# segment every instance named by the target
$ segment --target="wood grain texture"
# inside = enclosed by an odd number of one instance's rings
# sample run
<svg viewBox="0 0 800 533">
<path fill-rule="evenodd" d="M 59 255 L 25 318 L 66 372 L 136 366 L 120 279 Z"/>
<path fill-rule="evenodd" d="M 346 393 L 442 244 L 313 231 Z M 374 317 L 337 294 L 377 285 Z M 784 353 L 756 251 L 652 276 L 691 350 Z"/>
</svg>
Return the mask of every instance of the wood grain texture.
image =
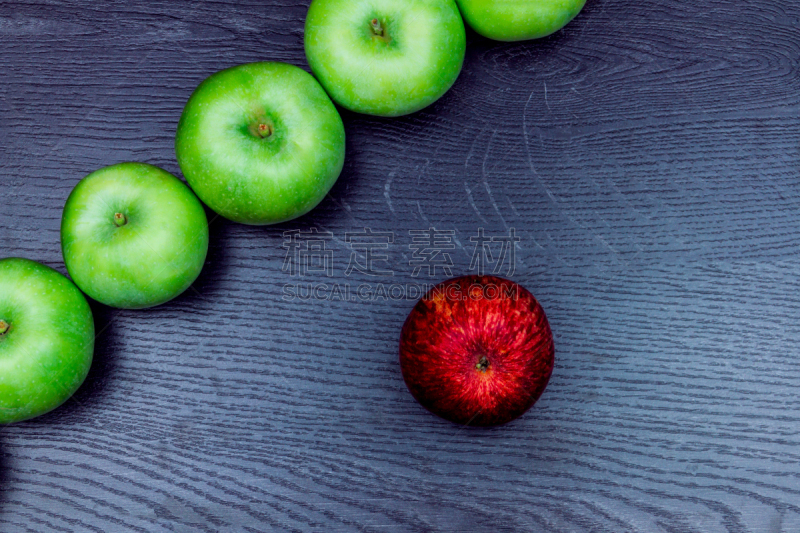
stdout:
<svg viewBox="0 0 800 533">
<path fill-rule="evenodd" d="M 141 313 L 94 306 L 99 335 L 94 369 L 74 400 L 47 416 L 0 430 L 0 532 L 362 531 L 377 532 L 473 531 L 778 533 L 800 531 L 800 364 L 800 216 L 800 3 L 774 0 L 688 0 L 681 2 L 593 0 L 566 30 L 538 42 L 500 44 L 470 34 L 465 69 L 453 89 L 434 106 L 393 121 L 344 113 L 349 153 L 343 176 L 320 207 L 299 221 L 260 229 L 214 220 L 208 264 L 193 289 L 167 305 Z M 198 82 L 219 69 L 256 60 L 284 60 L 306 68 L 301 35 L 307 1 L 78 1 L 0 2 L 0 256 L 25 256 L 63 271 L 58 232 L 62 205 L 78 180 L 101 166 L 127 160 L 149 161 L 179 175 L 173 149 L 173 135 L 184 103 Z M 453 274 L 467 273 L 478 227 L 497 235 L 514 227 L 520 237 L 514 278 L 533 292 L 546 310 L 556 338 L 556 367 L 548 389 L 532 411 L 507 426 L 491 429 L 459 428 L 436 418 L 417 405 L 402 382 L 397 355 L 398 332 L 413 301 L 285 301 L 286 283 L 376 283 L 363 273 L 344 276 L 350 254 L 345 233 L 365 228 L 396 233 L 388 252 L 392 283 L 413 283 L 409 229 L 454 229 Z M 296 278 L 283 271 L 283 231 L 314 228 L 332 232 L 333 276 Z"/>
</svg>

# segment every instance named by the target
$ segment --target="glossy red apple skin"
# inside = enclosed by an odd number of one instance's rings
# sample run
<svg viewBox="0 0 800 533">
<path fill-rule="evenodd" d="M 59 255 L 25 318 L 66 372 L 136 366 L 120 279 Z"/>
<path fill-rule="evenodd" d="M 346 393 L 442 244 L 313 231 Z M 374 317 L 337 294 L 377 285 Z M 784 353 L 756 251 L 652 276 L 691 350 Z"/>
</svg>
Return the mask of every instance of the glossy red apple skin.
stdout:
<svg viewBox="0 0 800 533">
<path fill-rule="evenodd" d="M 514 282 L 493 276 L 464 276 L 446 281 L 432 288 L 415 306 L 403 326 L 400 343 L 400 361 L 403 377 L 412 395 L 426 408 L 440 417 L 459 424 L 474 426 L 492 426 L 506 423 L 525 413 L 543 393 L 552 373 L 554 362 L 554 345 L 551 330 L 543 308 L 530 292 Z"/>
</svg>

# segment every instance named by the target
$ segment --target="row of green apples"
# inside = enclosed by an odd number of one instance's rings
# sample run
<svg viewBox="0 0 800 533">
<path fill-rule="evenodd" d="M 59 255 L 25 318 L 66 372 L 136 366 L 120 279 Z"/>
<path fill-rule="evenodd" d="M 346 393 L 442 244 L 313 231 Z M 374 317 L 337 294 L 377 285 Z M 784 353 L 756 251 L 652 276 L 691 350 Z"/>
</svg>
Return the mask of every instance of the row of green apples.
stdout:
<svg viewBox="0 0 800 533">
<path fill-rule="evenodd" d="M 194 91 L 179 121 L 175 147 L 179 165 L 193 191 L 214 211 L 234 221 L 249 224 L 271 224 L 293 219 L 310 211 L 326 195 L 341 172 L 345 156 L 344 127 L 331 98 L 341 106 L 357 112 L 386 116 L 409 114 L 432 104 L 454 84 L 463 64 L 466 40 L 461 14 L 478 33 L 500 41 L 538 38 L 560 29 L 578 13 L 586 0 L 457 0 L 378 0 L 314 0 L 309 9 L 305 29 L 305 49 L 315 78 L 295 66 L 271 62 L 242 65 L 211 75 Z M 75 284 L 90 297 L 111 307 L 138 309 L 162 304 L 185 291 L 195 281 L 205 262 L 209 242 L 207 214 L 193 192 L 175 177 L 162 169 L 144 163 L 121 163 L 97 170 L 82 180 L 69 196 L 62 216 L 61 239 L 65 265 Z M 91 310 L 80 290 L 56 270 L 23 258 L 0 259 L 0 423 L 16 422 L 44 414 L 66 401 L 84 381 L 93 357 L 95 333 Z M 517 405 L 512 409 L 496 409 L 485 423 L 504 422 L 524 412 L 542 392 L 552 369 L 552 338 L 541 308 L 526 291 L 527 322 L 519 317 L 520 304 L 504 302 L 515 309 L 515 326 L 538 323 L 536 349 L 511 354 L 531 368 L 520 403 L 497 397 L 487 399 L 494 405 Z M 443 385 L 423 377 L 425 363 L 446 370 L 441 360 L 431 362 L 431 349 L 422 350 L 407 325 L 402 343 L 408 356 L 402 365 L 410 390 L 427 408 L 455 421 L 475 420 L 469 413 L 480 408 L 458 400 L 459 414 L 436 407 L 436 392 Z M 484 379 L 490 362 L 481 354 L 477 361 L 466 363 Z M 486 389 L 484 382 L 477 382 L 476 390 Z M 442 306 L 442 297 L 430 301 Z M 478 316 L 487 311 L 475 307 Z"/>
</svg>

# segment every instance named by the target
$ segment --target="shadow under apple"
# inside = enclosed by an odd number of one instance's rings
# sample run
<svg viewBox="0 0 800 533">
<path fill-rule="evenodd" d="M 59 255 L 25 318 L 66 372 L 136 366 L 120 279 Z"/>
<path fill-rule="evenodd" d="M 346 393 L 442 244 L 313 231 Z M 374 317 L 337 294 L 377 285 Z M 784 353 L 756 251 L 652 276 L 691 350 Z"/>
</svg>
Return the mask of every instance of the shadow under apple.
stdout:
<svg viewBox="0 0 800 533">
<path fill-rule="evenodd" d="M 184 308 L 195 304 L 199 301 L 206 301 L 213 306 L 213 295 L 223 279 L 230 266 L 229 260 L 231 247 L 231 238 L 235 230 L 236 223 L 227 220 L 204 205 L 208 222 L 209 236 L 209 247 L 204 266 L 198 277 L 187 290 L 163 306 Z"/>
<path fill-rule="evenodd" d="M 0 521 L 6 510 L 8 504 L 10 492 L 14 489 L 10 482 L 11 477 L 10 472 L 10 455 L 7 451 L 7 446 L 5 442 L 7 438 L 6 432 L 8 427 L 0 425 Z"/>
<path fill-rule="evenodd" d="M 87 298 L 93 313 L 95 328 L 95 345 L 92 365 L 84 382 L 72 397 L 59 407 L 50 412 L 29 421 L 20 422 L 21 424 L 34 423 L 43 425 L 62 422 L 74 423 L 76 419 L 89 417 L 87 410 L 103 401 L 106 386 L 110 380 L 117 363 L 118 354 L 115 353 L 114 330 L 114 319 L 119 310 L 114 309 Z"/>
</svg>

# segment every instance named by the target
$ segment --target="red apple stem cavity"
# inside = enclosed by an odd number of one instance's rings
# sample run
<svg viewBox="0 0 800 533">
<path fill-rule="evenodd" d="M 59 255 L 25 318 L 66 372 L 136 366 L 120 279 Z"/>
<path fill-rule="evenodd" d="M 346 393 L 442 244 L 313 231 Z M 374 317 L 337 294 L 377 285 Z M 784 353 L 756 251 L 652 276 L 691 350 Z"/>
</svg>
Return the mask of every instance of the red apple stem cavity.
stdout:
<svg viewBox="0 0 800 533">
<path fill-rule="evenodd" d="M 122 213 L 115 213 L 113 220 L 114 220 L 114 224 L 118 227 L 121 227 L 127 224 L 127 217 Z"/>
<path fill-rule="evenodd" d="M 486 356 L 482 356 L 479 361 L 476 365 L 476 369 L 481 371 L 482 372 L 486 372 L 489 366 L 489 361 L 487 357 Z"/>
<path fill-rule="evenodd" d="M 376 36 L 383 37 L 384 35 L 384 30 L 380 22 L 377 18 L 373 18 L 370 23 L 373 32 Z"/>
<path fill-rule="evenodd" d="M 10 326 L 5 320 L 0 320 L 0 335 L 3 335 L 9 330 Z"/>
</svg>

